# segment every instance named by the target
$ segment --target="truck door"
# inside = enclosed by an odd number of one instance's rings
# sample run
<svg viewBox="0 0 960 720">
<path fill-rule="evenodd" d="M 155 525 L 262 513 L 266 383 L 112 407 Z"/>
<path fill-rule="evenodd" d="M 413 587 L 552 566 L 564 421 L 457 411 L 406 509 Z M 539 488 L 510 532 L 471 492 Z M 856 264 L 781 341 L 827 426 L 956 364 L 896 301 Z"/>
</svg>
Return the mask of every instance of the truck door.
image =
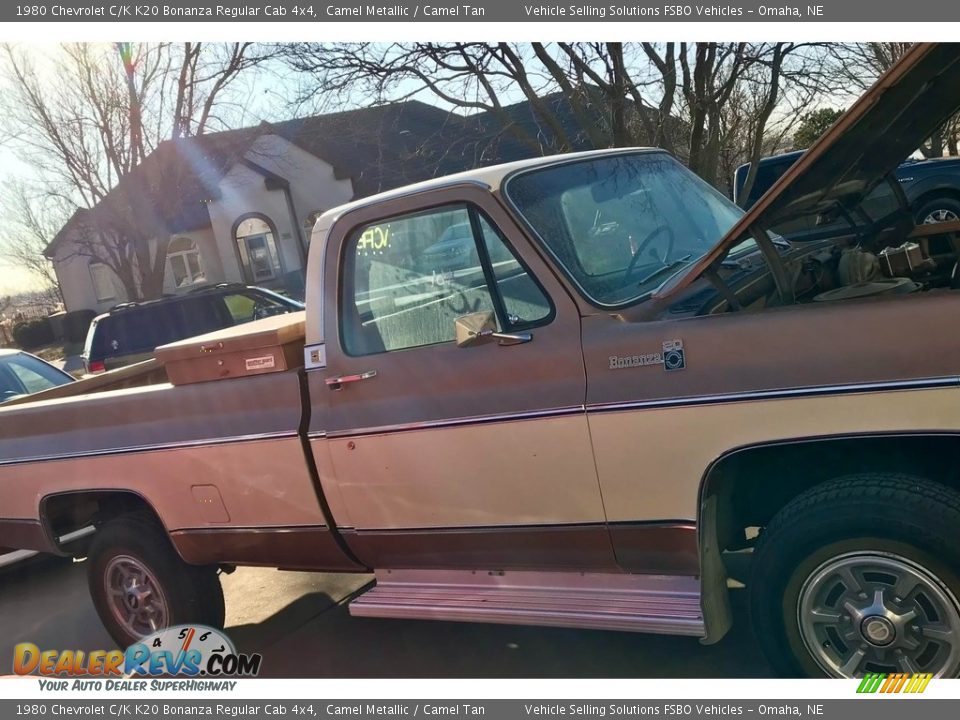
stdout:
<svg viewBox="0 0 960 720">
<path fill-rule="evenodd" d="M 362 207 L 337 222 L 327 244 L 324 274 L 326 368 L 307 373 L 314 411 L 310 432 L 324 487 L 350 548 L 371 567 L 615 569 L 584 410 L 585 378 L 581 354 L 579 313 L 574 303 L 528 244 L 508 241 L 524 235 L 484 187 L 460 186 L 431 191 L 419 205 L 409 197 Z M 462 318 L 461 339 L 479 331 L 465 346 L 458 346 L 456 322 Z"/>
</svg>

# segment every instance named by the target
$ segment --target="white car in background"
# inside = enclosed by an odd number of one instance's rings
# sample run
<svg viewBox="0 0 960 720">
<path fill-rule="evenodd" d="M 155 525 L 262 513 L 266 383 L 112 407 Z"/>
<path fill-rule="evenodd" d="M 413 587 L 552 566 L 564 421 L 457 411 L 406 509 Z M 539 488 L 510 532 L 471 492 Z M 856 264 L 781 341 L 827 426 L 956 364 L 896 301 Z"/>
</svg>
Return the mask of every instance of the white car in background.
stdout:
<svg viewBox="0 0 960 720">
<path fill-rule="evenodd" d="M 75 380 L 72 376 L 49 363 L 24 351 L 13 349 L 0 349 L 0 404 L 13 398 L 31 394 L 69 383 Z"/>
<path fill-rule="evenodd" d="M 72 376 L 49 363 L 23 351 L 12 349 L 0 349 L 0 404 L 7 400 L 38 392 L 75 381 Z M 37 554 L 33 551 L 19 550 L 0 555 L 0 568 L 22 561 Z"/>
</svg>

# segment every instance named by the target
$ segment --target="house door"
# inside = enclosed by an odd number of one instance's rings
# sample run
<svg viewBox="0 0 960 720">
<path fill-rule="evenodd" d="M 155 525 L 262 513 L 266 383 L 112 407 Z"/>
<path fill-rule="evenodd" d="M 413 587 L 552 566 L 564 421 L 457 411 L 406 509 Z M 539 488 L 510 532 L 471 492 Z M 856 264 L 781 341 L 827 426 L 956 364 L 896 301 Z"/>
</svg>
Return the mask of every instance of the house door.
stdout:
<svg viewBox="0 0 960 720">
<path fill-rule="evenodd" d="M 242 266 L 248 282 L 255 284 L 268 283 L 280 277 L 282 270 L 279 254 L 272 228 L 266 221 L 258 217 L 248 217 L 238 225 L 235 234 Z"/>
</svg>

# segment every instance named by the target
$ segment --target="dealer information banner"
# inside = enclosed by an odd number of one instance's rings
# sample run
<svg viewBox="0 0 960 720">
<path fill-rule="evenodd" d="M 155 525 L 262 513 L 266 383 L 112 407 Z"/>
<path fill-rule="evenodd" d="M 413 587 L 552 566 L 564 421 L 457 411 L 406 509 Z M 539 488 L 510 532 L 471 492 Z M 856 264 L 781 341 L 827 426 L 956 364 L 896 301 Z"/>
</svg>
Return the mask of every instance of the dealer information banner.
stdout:
<svg viewBox="0 0 960 720">
<path fill-rule="evenodd" d="M 624 718 L 657 717 L 706 718 L 729 717 L 770 717 L 821 718 L 829 720 L 901 720 L 907 712 L 911 720 L 941 720 L 955 715 L 956 703 L 949 700 L 927 700 L 905 708 L 903 703 L 911 700 L 875 699 L 869 700 L 774 700 L 769 701 L 747 700 L 620 700 L 608 702 L 601 700 L 469 700 L 396 700 L 326 700 L 226 701 L 204 700 L 60 700 L 24 702 L 0 701 L 0 717 L 64 717 L 113 718 L 117 720 L 187 717 L 250 718 L 350 718 L 354 720 L 373 720 L 386 717 L 422 718 L 456 717 L 460 718 L 481 717 L 490 720 L 513 720 L 525 718 Z"/>
<path fill-rule="evenodd" d="M 152 22 L 197 21 L 220 22 L 392 22 L 471 21 L 494 22 L 620 22 L 625 21 L 716 22 L 863 22 L 867 13 L 870 22 L 929 22 L 940 23 L 960 20 L 960 3 L 937 0 L 913 0 L 908 3 L 886 0 L 814 0 L 810 3 L 739 0 L 731 2 L 676 4 L 646 0 L 630 2 L 553 2 L 545 0 L 473 0 L 462 2 L 447 0 L 386 2 L 283 0 L 232 2 L 212 2 L 208 0 L 185 0 L 157 3 L 125 3 L 114 0 L 72 0 L 60 2 L 38 1 L 26 3 L 4 3 L 0 9 L 0 22 Z"/>
</svg>

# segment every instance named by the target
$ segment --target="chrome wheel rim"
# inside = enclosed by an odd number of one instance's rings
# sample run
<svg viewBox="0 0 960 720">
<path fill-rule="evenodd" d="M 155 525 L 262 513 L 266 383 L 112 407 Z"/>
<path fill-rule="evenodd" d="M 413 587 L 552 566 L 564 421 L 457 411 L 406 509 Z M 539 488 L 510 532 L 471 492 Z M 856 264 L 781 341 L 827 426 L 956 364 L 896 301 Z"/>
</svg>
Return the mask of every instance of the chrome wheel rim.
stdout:
<svg viewBox="0 0 960 720">
<path fill-rule="evenodd" d="M 167 627 L 169 623 L 169 610 L 167 601 L 153 572 L 139 560 L 130 556 L 122 555 L 111 559 L 104 572 L 104 587 L 109 607 L 114 618 L 129 635 L 140 638 Z"/>
<path fill-rule="evenodd" d="M 881 552 L 855 552 L 836 557 L 822 564 L 807 578 L 800 591 L 797 618 L 801 637 L 809 653 L 826 674 L 837 677 L 858 677 L 868 672 L 923 672 L 953 678 L 960 666 L 960 605 L 946 586 L 930 571 L 899 555 Z"/>
<path fill-rule="evenodd" d="M 923 224 L 931 224 L 954 221 L 960 219 L 957 213 L 946 209 L 939 209 L 933 211 L 925 216 L 923 220 Z"/>
</svg>

